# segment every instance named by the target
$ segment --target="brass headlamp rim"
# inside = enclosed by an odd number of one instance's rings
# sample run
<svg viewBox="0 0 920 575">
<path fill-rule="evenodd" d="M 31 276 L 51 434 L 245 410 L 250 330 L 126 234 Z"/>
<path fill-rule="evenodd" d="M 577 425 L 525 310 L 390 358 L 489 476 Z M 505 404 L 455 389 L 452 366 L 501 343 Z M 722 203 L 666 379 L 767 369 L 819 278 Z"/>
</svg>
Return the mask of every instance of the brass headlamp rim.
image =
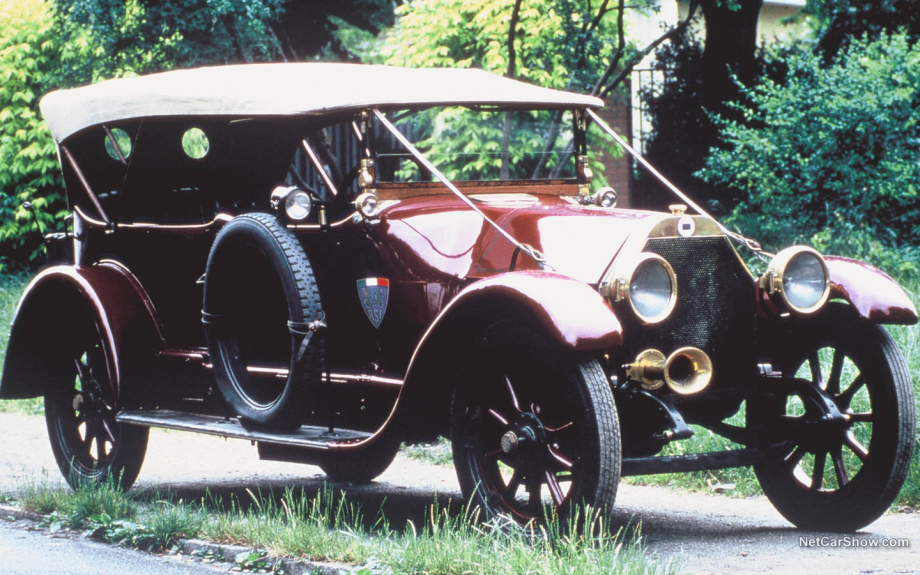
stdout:
<svg viewBox="0 0 920 575">
<path fill-rule="evenodd" d="M 628 302 L 633 314 L 645 324 L 654 324 L 662 322 L 670 316 L 677 302 L 677 280 L 675 272 L 669 263 L 659 255 L 647 252 L 641 252 L 614 267 L 605 283 L 606 296 L 613 304 L 624 301 Z M 665 308 L 657 315 L 650 317 L 644 316 L 637 308 L 631 298 L 630 287 L 634 274 L 638 268 L 650 259 L 658 263 L 667 271 L 671 288 L 669 300 Z"/>
<path fill-rule="evenodd" d="M 828 267 L 822 255 L 816 249 L 806 246 L 793 246 L 780 251 L 771 261 L 766 272 L 759 279 L 759 286 L 766 291 L 772 298 L 778 298 L 782 307 L 802 316 L 810 316 L 822 309 L 828 300 L 830 292 L 830 276 Z M 783 285 L 785 272 L 791 260 L 803 254 L 808 254 L 814 257 L 820 263 L 824 276 L 824 283 L 822 295 L 814 305 L 804 308 L 794 305 L 788 298 Z"/>
</svg>

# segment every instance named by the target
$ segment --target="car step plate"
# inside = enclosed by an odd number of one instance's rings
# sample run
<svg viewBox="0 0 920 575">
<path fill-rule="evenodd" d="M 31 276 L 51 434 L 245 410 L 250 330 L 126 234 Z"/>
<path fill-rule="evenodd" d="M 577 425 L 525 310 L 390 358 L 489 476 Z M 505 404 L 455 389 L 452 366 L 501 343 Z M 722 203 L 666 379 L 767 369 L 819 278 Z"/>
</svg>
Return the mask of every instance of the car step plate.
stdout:
<svg viewBox="0 0 920 575">
<path fill-rule="evenodd" d="M 303 426 L 296 430 L 287 432 L 254 431 L 245 429 L 237 419 L 195 414 L 166 410 L 153 411 L 123 411 L 116 416 L 116 422 L 151 427 L 156 427 L 187 431 L 240 439 L 285 445 L 307 447 L 315 449 L 326 449 L 330 444 L 357 440 L 371 437 L 372 433 L 345 429 L 337 429 L 331 433 L 328 427 Z"/>
</svg>

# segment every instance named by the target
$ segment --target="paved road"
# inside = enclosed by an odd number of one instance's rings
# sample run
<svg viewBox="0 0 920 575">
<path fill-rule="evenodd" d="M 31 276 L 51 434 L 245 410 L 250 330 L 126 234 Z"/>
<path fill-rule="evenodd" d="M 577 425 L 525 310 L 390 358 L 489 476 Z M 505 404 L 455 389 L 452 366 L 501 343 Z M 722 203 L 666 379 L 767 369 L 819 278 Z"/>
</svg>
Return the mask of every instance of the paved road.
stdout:
<svg viewBox="0 0 920 575">
<path fill-rule="evenodd" d="M 681 492 L 661 488 L 621 485 L 617 501 L 617 520 L 623 524 L 640 524 L 649 552 L 663 560 L 678 561 L 686 573 L 920 573 L 920 514 L 888 514 L 859 534 L 859 539 L 906 538 L 911 544 L 908 548 L 882 549 L 851 545 L 847 547 L 801 547 L 799 537 L 819 538 L 826 535 L 796 531 L 762 498 L 741 499 Z M 187 501 L 204 496 L 205 491 L 224 497 L 235 494 L 246 500 L 246 489 L 261 489 L 263 493 L 283 491 L 286 487 L 302 487 L 309 492 L 322 488 L 324 478 L 318 467 L 259 461 L 255 449 L 246 442 L 190 434 L 153 430 L 147 459 L 135 488 L 144 490 L 168 488 Z M 361 501 L 369 516 L 382 505 L 392 526 L 397 526 L 409 517 L 418 522 L 436 496 L 442 506 L 457 505 L 461 498 L 453 470 L 419 463 L 400 455 L 392 467 L 375 483 L 367 487 L 344 486 L 349 497 Z M 50 453 L 42 418 L 0 414 L 0 493 L 13 492 L 30 482 L 41 481 L 59 482 L 59 474 Z M 68 541 L 60 546 L 79 545 Z M 0 535 L 5 540 L 6 529 Z"/>
<path fill-rule="evenodd" d="M 12 524 L 7 521 L 0 521 L 0 572 L 4 575 L 43 575 L 47 574 L 88 575 L 107 575 L 129 573 L 133 575 L 213 575 L 217 572 L 228 572 L 227 566 L 217 569 L 202 563 L 180 561 L 91 541 L 80 537 L 73 538 L 60 536 L 49 537 L 47 533 L 27 530 L 24 524 Z"/>
</svg>

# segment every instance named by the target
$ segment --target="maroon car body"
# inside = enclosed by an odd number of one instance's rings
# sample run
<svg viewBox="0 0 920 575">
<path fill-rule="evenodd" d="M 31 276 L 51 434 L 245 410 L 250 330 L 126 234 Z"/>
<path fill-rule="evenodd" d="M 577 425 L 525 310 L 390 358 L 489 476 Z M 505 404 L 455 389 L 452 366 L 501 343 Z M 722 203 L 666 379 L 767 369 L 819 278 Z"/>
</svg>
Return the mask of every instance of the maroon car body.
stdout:
<svg viewBox="0 0 920 575">
<path fill-rule="evenodd" d="M 344 65 L 306 64 L 211 68 L 107 82 L 47 96 L 41 105 L 59 147 L 73 220 L 68 236 L 48 239 L 53 262 L 29 284 L 16 313 L 0 386 L 2 399 L 45 396 L 52 444 L 65 477 L 98 478 L 117 470 L 127 487 L 140 471 L 148 426 L 162 426 L 254 440 L 263 458 L 320 464 L 333 480 L 368 481 L 387 468 L 401 442 L 450 437 L 463 491 L 490 515 L 505 513 L 522 522 L 542 517 L 548 504 L 565 516 L 571 503 L 612 506 L 619 476 L 753 465 L 776 508 L 797 525 L 835 530 L 859 529 L 885 511 L 902 483 L 913 444 L 914 406 L 902 358 L 876 324 L 917 322 L 916 309 L 895 281 L 868 264 L 797 248 L 777 254 L 767 271 L 755 277 L 731 242 L 763 251 L 704 215 L 618 209 L 608 187 L 593 192 L 585 134 L 602 102 L 590 97 L 546 90 L 470 70 L 412 70 Z M 542 176 L 451 180 L 408 140 L 426 141 L 429 153 L 448 140 L 451 117 L 434 115 L 443 107 L 502 118 L 519 109 L 554 129 L 564 145 Z M 661 456 L 664 447 L 695 433 L 688 423 L 730 438 L 742 447 L 719 453 Z M 419 118 L 436 120 L 435 135 L 423 132 Z M 451 159 L 457 173 L 474 160 Z"/>
</svg>

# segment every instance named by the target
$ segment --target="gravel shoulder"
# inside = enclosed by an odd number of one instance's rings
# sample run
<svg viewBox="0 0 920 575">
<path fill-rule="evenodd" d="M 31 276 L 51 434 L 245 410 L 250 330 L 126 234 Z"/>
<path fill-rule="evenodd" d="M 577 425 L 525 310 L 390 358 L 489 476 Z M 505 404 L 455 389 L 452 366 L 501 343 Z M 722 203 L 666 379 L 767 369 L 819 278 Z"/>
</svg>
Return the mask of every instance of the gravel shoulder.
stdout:
<svg viewBox="0 0 920 575">
<path fill-rule="evenodd" d="M 734 498 L 651 487 L 621 484 L 617 499 L 616 520 L 624 525 L 639 525 L 649 553 L 664 561 L 677 562 L 685 573 L 920 573 L 920 515 L 904 513 L 888 514 L 859 533 L 848 537 L 796 530 L 782 518 L 764 498 Z M 143 490 L 168 489 L 187 500 L 202 496 L 206 491 L 213 495 L 247 497 L 246 490 L 282 490 L 290 486 L 312 491 L 323 488 L 324 476 L 318 467 L 258 460 L 256 449 L 244 441 L 153 429 L 146 461 L 135 488 Z M 453 469 L 418 462 L 400 454 L 389 470 L 370 486 L 337 485 L 335 489 L 344 489 L 351 498 L 361 501 L 366 513 L 373 514 L 381 505 L 392 526 L 421 517 L 436 499 L 441 506 L 459 508 L 462 499 Z M 63 483 L 48 445 L 43 417 L 0 413 L 0 494 L 11 494 L 34 482 Z M 908 547 L 883 548 L 870 545 L 906 538 Z M 826 545 L 808 546 L 808 541 Z"/>
</svg>

